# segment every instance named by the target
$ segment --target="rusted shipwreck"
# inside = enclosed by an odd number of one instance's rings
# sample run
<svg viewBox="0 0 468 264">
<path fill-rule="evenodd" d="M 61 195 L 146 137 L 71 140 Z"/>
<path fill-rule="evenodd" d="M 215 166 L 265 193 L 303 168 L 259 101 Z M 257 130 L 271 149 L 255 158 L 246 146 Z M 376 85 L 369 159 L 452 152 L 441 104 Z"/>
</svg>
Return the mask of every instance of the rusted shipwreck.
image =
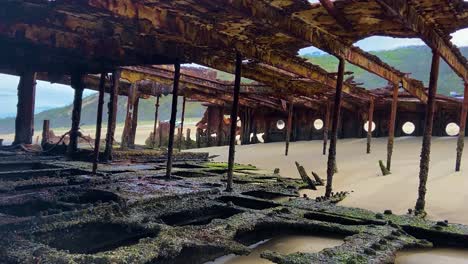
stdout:
<svg viewBox="0 0 468 264">
<path fill-rule="evenodd" d="M 426 187 L 432 135 L 443 135 L 445 125 L 450 122 L 458 123 L 460 128 L 455 169 L 460 171 L 468 108 L 468 62 L 450 40 L 449 34 L 468 26 L 468 4 L 463 1 L 428 0 L 418 1 L 387 0 L 339 1 L 322 0 L 314 5 L 305 0 L 285 1 L 214 1 L 83 0 L 29 1 L 7 0 L 0 6 L 0 72 L 21 76 L 18 88 L 18 109 L 14 145 L 32 144 L 36 79 L 69 84 L 76 90 L 67 151 L 68 159 L 2 152 L 0 216 L 0 257 L 9 263 L 201 263 L 229 253 L 245 254 L 253 233 L 259 238 L 269 232 L 335 233 L 348 237 L 342 246 L 312 254 L 283 255 L 271 252 L 264 253 L 264 257 L 278 263 L 322 262 L 327 263 L 392 263 L 396 251 L 408 247 L 437 245 L 466 246 L 468 231 L 466 226 L 424 220 L 413 215 L 424 215 Z M 420 166 L 420 185 L 415 210 L 411 215 L 399 216 L 338 207 L 333 204 L 345 194 L 332 192 L 337 137 L 368 137 L 367 152 L 371 153 L 371 136 L 388 136 L 388 152 L 386 169 L 390 171 L 394 137 L 401 134 L 401 124 L 411 120 L 416 128 L 414 134 L 423 136 Z M 324 139 L 324 155 L 329 145 L 325 196 L 316 200 L 298 199 L 278 202 L 268 201 L 275 196 L 295 197 L 304 183 L 275 175 L 260 175 L 234 164 L 237 122 L 224 123 L 224 115 L 230 113 L 230 120 L 242 120 L 241 139 L 243 144 L 255 143 L 255 134 L 264 133 L 264 141 L 286 140 L 286 156 L 290 140 Z M 154 142 L 157 134 L 158 102 L 162 94 L 173 94 L 172 109 L 167 138 L 167 151 L 115 151 L 113 147 L 118 95 L 128 95 L 127 114 L 122 146 L 132 148 L 134 144 L 139 98 L 156 97 Z M 433 51 L 429 87 L 353 45 L 357 40 L 376 35 L 421 38 Z M 229 145 L 229 159 L 226 165 L 207 163 L 207 155 L 174 153 L 178 96 L 207 103 L 204 131 L 208 145 Z M 99 90 L 98 118 L 92 164 L 72 160 L 77 158 L 82 95 L 85 88 Z M 463 101 L 437 95 L 438 70 L 441 57 L 465 83 Z M 346 79 L 345 62 L 356 65 L 388 81 L 388 87 L 374 90 L 363 89 L 350 78 Z M 339 59 L 338 72 L 330 73 L 297 56 L 298 50 L 312 45 Z M 234 74 L 234 83 L 218 81 L 212 71 L 181 67 L 185 63 L 194 63 Z M 110 93 L 105 151 L 100 153 L 104 93 Z M 118 162 L 129 159 L 142 164 L 119 167 Z M 365 122 L 376 125 L 375 132 L 362 130 Z M 317 118 L 323 121 L 323 128 L 317 129 L 312 125 Z M 278 120 L 284 121 L 285 129 L 274 129 Z M 243 83 L 241 77 L 252 79 L 255 83 Z M 31 159 L 26 163 L 16 159 Z"/>
</svg>

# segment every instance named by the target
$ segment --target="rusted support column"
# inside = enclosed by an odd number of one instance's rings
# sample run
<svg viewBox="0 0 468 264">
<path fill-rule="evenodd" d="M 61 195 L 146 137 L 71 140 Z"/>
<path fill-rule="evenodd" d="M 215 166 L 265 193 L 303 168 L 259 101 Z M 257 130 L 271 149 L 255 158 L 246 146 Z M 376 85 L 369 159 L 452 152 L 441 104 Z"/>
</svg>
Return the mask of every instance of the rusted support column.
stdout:
<svg viewBox="0 0 468 264">
<path fill-rule="evenodd" d="M 74 73 L 71 77 L 71 85 L 75 91 L 73 104 L 72 119 L 72 124 L 69 136 L 70 139 L 67 151 L 69 157 L 78 150 L 78 142 L 81 117 L 82 103 L 82 99 L 84 87 L 84 74 L 80 73 Z"/>
<path fill-rule="evenodd" d="M 326 155 L 326 150 L 328 142 L 328 138 L 330 121 L 331 110 L 331 106 L 330 102 L 327 101 L 326 106 L 326 113 L 324 122 L 323 139 L 323 155 Z"/>
<path fill-rule="evenodd" d="M 293 109 L 294 107 L 293 102 L 291 102 L 289 103 L 288 112 L 287 128 L 286 135 L 286 141 L 285 156 L 288 156 L 289 152 L 289 148 L 291 135 L 292 125 L 293 113 Z"/>
<path fill-rule="evenodd" d="M 132 137 L 133 127 L 132 127 L 134 123 L 133 121 L 135 117 L 135 105 L 136 99 L 138 95 L 138 88 L 136 84 L 132 84 L 129 90 L 128 96 L 127 99 L 127 108 L 126 115 L 123 132 L 122 135 L 121 144 L 121 148 L 124 149 L 131 147 L 132 143 Z"/>
<path fill-rule="evenodd" d="M 182 110 L 181 117 L 181 121 L 180 132 L 178 140 L 178 148 L 180 152 L 182 148 L 183 132 L 184 126 L 185 114 L 186 102 L 186 98 L 184 95 L 183 99 Z"/>
<path fill-rule="evenodd" d="M 97 169 L 99 160 L 100 147 L 102 123 L 103 107 L 104 102 L 105 86 L 107 73 L 101 73 L 99 87 L 99 92 L 98 105 L 97 114 L 96 129 L 95 138 L 94 155 L 93 170 L 93 174 L 96 174 Z"/>
<path fill-rule="evenodd" d="M 464 95 L 464 99 L 460 118 L 460 128 L 457 145 L 457 150 L 456 167 L 456 171 L 459 172 L 461 168 L 461 160 L 464 148 L 465 133 L 466 127 L 466 122 L 468 110 L 468 83 L 465 83 Z"/>
<path fill-rule="evenodd" d="M 135 146 L 136 134 L 138 123 L 139 107 L 140 97 L 138 92 L 134 101 L 133 110 L 132 123 L 131 130 L 131 134 L 129 138 L 129 147 L 134 150 Z"/>
<path fill-rule="evenodd" d="M 429 91 L 427 107 L 426 106 L 425 123 L 421 156 L 420 165 L 419 182 L 418 197 L 415 208 L 416 213 L 423 213 L 425 209 L 425 204 L 426 186 L 428 175 L 430 158 L 431 142 L 433 126 L 433 122 L 435 110 L 435 99 L 437 91 L 438 76 L 439 74 L 440 56 L 437 50 L 433 50 L 433 54 L 431 70 L 430 76 Z"/>
<path fill-rule="evenodd" d="M 32 72 L 25 72 L 21 74 L 20 80 L 18 86 L 18 93 L 17 114 L 15 122 L 15 137 L 13 145 L 22 144 L 32 144 L 32 140 L 34 132 L 34 112 L 35 104 L 36 82 L 36 73 Z"/>
<path fill-rule="evenodd" d="M 398 102 L 399 84 L 394 84 L 393 93 L 393 95 L 391 107 L 391 114 L 388 127 L 388 134 L 387 155 L 387 162 L 386 167 L 388 171 L 391 171 L 391 164 L 393 151 L 396 120 Z"/>
<path fill-rule="evenodd" d="M 119 85 L 121 72 L 119 70 L 115 70 L 112 74 L 112 84 L 110 94 L 110 99 L 108 105 L 108 121 L 107 126 L 106 143 L 103 161 L 111 161 L 113 157 L 112 157 L 114 137 L 116 125 L 118 102 Z"/>
<path fill-rule="evenodd" d="M 174 66 L 175 69 L 174 74 L 174 78 L 172 98 L 172 104 L 170 124 L 169 135 L 167 158 L 166 176 L 167 180 L 171 178 L 173 155 L 174 137 L 176 124 L 177 112 L 178 96 L 178 92 L 180 76 L 180 64 L 178 61 Z"/>
<path fill-rule="evenodd" d="M 219 106 L 219 116 L 217 132 L 217 144 L 218 146 L 222 146 L 223 142 L 222 133 L 223 135 L 224 117 L 224 109 L 222 105 L 220 108 Z"/>
<path fill-rule="evenodd" d="M 327 181 L 325 197 L 331 197 L 333 177 L 335 172 L 336 160 L 336 151 L 337 137 L 338 127 L 340 116 L 341 106 L 342 92 L 344 75 L 345 65 L 345 61 L 343 58 L 339 58 L 339 63 L 337 79 L 337 84 L 333 109 L 332 129 L 331 134 L 329 152 L 327 167 Z"/>
<path fill-rule="evenodd" d="M 207 147 L 211 147 L 212 145 L 212 140 L 211 136 L 212 132 L 211 124 L 212 114 L 212 109 L 211 111 L 212 106 L 208 106 L 207 110 L 206 111 L 207 122 L 206 131 L 206 141 Z"/>
<path fill-rule="evenodd" d="M 160 95 L 157 95 L 156 99 L 155 110 L 155 114 L 154 123 L 153 132 L 152 143 L 154 149 L 156 146 L 156 137 L 157 131 L 158 117 L 159 113 L 160 99 Z"/>
<path fill-rule="evenodd" d="M 239 52 L 238 54 L 237 52 L 236 57 L 235 81 L 234 88 L 234 95 L 230 118 L 231 122 L 229 142 L 228 170 L 227 175 L 228 175 L 227 186 L 226 191 L 230 192 L 232 191 L 233 175 L 234 164 L 235 156 L 235 144 L 236 138 L 237 120 L 239 104 L 239 97 L 241 81 L 241 76 L 242 58 Z"/>
<path fill-rule="evenodd" d="M 368 117 L 368 122 L 367 141 L 367 154 L 370 154 L 371 152 L 372 131 L 373 127 L 373 119 L 375 103 L 374 102 L 374 98 L 372 97 L 371 96 L 370 101 Z"/>
<path fill-rule="evenodd" d="M 50 120 L 43 120 L 43 125 L 42 136 L 41 145 L 43 146 L 48 143 L 49 143 L 50 139 L 49 137 L 50 133 Z"/>
</svg>

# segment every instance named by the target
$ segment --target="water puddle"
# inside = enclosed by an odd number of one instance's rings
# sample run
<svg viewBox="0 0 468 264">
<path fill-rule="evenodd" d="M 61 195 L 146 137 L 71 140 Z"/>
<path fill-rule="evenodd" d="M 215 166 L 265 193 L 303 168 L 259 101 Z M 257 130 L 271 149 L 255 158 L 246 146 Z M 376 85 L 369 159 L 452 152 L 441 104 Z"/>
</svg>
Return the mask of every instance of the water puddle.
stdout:
<svg viewBox="0 0 468 264">
<path fill-rule="evenodd" d="M 269 264 L 274 262 L 261 258 L 260 255 L 263 251 L 269 250 L 278 252 L 284 254 L 288 254 L 298 252 L 311 253 L 315 253 L 327 248 L 338 246 L 343 243 L 343 239 L 317 236 L 293 235 L 284 235 L 261 241 L 249 247 L 253 249 L 252 253 L 246 256 L 240 256 L 232 254 L 221 257 L 213 261 L 207 262 L 204 264 Z"/>
<path fill-rule="evenodd" d="M 438 249 L 434 249 L 426 250 L 428 249 L 409 250 L 398 252 L 395 263 L 398 264 L 422 264 L 420 263 L 429 264 L 448 264 L 446 263 L 455 264 L 468 264 L 468 250 L 458 249 L 445 249 L 442 248 Z"/>
</svg>

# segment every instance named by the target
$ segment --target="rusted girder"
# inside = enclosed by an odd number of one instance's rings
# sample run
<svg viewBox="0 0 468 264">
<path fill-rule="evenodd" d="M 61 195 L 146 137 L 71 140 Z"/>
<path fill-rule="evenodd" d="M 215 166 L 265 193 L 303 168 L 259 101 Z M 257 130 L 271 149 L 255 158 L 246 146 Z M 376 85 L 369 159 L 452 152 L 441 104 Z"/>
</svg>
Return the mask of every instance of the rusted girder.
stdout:
<svg viewBox="0 0 468 264">
<path fill-rule="evenodd" d="M 387 156 L 386 169 L 391 172 L 391 165 L 393 152 L 394 144 L 394 137 L 395 133 L 396 119 L 398 107 L 398 101 L 399 87 L 396 83 L 393 86 L 393 94 L 391 104 L 391 113 L 388 125 L 388 135 L 387 152 Z"/>
<path fill-rule="evenodd" d="M 112 161 L 113 157 L 112 155 L 113 151 L 113 145 L 115 140 L 114 137 L 115 133 L 118 107 L 118 99 L 120 79 L 120 70 L 115 70 L 112 72 L 111 81 L 112 83 L 109 97 L 110 97 L 108 104 L 108 115 L 107 126 L 106 143 L 103 160 L 107 162 Z"/>
<path fill-rule="evenodd" d="M 437 51 L 440 55 L 454 71 L 464 82 L 468 82 L 468 65 L 466 60 L 463 56 L 458 48 L 452 44 L 446 36 L 442 36 L 433 26 L 431 22 L 427 21 L 424 17 L 419 14 L 418 11 L 405 0 L 374 0 L 377 2 L 390 13 L 389 14 L 412 30 L 417 33 L 420 37 L 428 46 Z"/>
<path fill-rule="evenodd" d="M 241 10 L 249 12 L 253 19 L 267 20 L 268 22 L 281 28 L 286 32 L 311 44 L 316 47 L 333 55 L 338 56 L 342 56 L 349 62 L 381 77 L 393 83 L 397 83 L 402 82 L 405 89 L 423 102 L 427 102 L 427 96 L 425 92 L 423 83 L 414 79 L 409 78 L 403 73 L 395 69 L 382 61 L 377 57 L 347 43 L 328 31 L 320 28 L 320 24 L 316 21 L 310 21 L 310 6 L 306 5 L 294 4 L 298 2 L 283 3 L 280 5 L 276 2 L 257 0 L 232 0 L 231 4 Z"/>
<path fill-rule="evenodd" d="M 375 98 L 371 97 L 368 114 L 368 122 L 367 141 L 367 151 L 366 149 L 367 154 L 370 154 L 371 152 L 371 145 L 373 129 L 373 122 L 374 110 L 375 106 L 374 99 Z"/>
<path fill-rule="evenodd" d="M 100 149 L 101 141 L 102 117 L 103 113 L 104 95 L 105 91 L 105 84 L 107 75 L 106 73 L 102 73 L 100 77 L 99 92 L 98 103 L 96 127 L 95 139 L 94 152 L 94 157 L 93 166 L 92 170 L 93 174 L 96 174 L 98 166 Z"/>
<path fill-rule="evenodd" d="M 182 108 L 181 118 L 180 133 L 178 139 L 178 148 L 180 152 L 182 148 L 183 133 L 185 117 L 186 102 L 186 98 L 184 95 L 183 99 Z"/>
<path fill-rule="evenodd" d="M 20 81 L 18 85 L 18 94 L 17 115 L 15 121 L 15 136 L 14 140 L 13 145 L 20 144 L 32 144 L 32 140 L 34 133 L 34 108 L 35 104 L 36 84 L 36 73 L 28 71 L 21 73 Z"/>
<path fill-rule="evenodd" d="M 337 22 L 346 30 L 351 31 L 353 27 L 352 26 L 352 25 L 340 11 L 336 9 L 334 4 L 332 1 L 328 0 L 319 0 L 323 7 L 327 10 L 330 15 L 334 17 Z"/>
<path fill-rule="evenodd" d="M 157 95 L 156 97 L 155 110 L 155 115 L 153 129 L 152 143 L 154 148 L 156 147 L 156 140 L 157 128 L 159 116 L 159 112 L 160 100 L 161 95 Z"/>
<path fill-rule="evenodd" d="M 178 92 L 180 76 L 180 63 L 176 63 L 174 66 L 175 71 L 174 72 L 174 78 L 172 98 L 171 116 L 170 121 L 169 137 L 168 144 L 167 157 L 166 176 L 167 180 L 171 178 L 172 169 L 173 155 L 174 137 L 176 124 L 178 97 L 179 96 Z"/>
<path fill-rule="evenodd" d="M 466 123 L 468 112 L 468 83 L 464 83 L 464 98 L 461 112 L 460 117 L 460 122 L 459 127 L 460 129 L 458 137 L 457 146 L 456 170 L 458 172 L 460 171 L 461 167 L 461 161 L 463 153 L 464 147 L 465 135 L 466 127 Z"/>
<path fill-rule="evenodd" d="M 73 10 L 70 5 L 58 4 L 51 10 L 47 4 L 33 4 L 42 12 L 37 12 L 37 19 L 42 22 L 33 26 L 23 23 L 14 24 L 16 20 L 8 28 L 14 31 L 4 33 L 12 38 L 16 36 L 15 32 L 20 29 L 29 33 L 25 35 L 26 41 L 33 43 L 40 43 L 60 50 L 67 49 L 80 51 L 83 45 L 74 47 L 74 43 L 83 44 L 78 41 L 80 37 L 84 40 L 93 40 L 99 35 L 101 40 L 108 32 L 100 32 L 104 29 L 95 23 L 100 18 L 91 13 L 81 14 L 82 10 Z M 209 48 L 194 47 L 192 43 L 189 44 L 171 39 L 173 35 L 154 35 L 151 30 L 144 31 L 145 35 L 133 34 L 136 20 L 130 20 L 125 23 L 118 23 L 116 18 L 110 25 L 114 32 L 121 32 L 119 36 L 127 36 L 119 40 L 109 47 L 102 42 L 95 45 L 108 51 L 113 50 L 113 56 L 125 61 L 126 65 L 135 63 L 135 57 L 146 59 L 138 62 L 144 64 L 164 63 L 164 60 L 157 60 L 154 54 L 169 54 L 223 70 L 227 67 L 233 69 L 233 65 L 222 65 L 212 62 L 209 57 L 227 58 L 228 54 L 219 53 Z M 319 81 L 315 81 L 314 85 L 304 82 L 299 85 L 293 82 L 290 88 L 300 87 L 303 94 L 312 93 L 316 90 L 331 86 L 322 85 Z M 314 72 L 320 73 L 324 71 L 308 64 L 298 66 L 300 74 L 315 78 Z M 265 67 L 256 68 L 244 67 L 244 75 L 253 79 L 259 78 Z M 280 55 L 291 59 L 284 64 L 282 57 L 274 56 L 270 58 L 275 64 L 286 66 L 299 60 L 288 56 Z M 249 44 L 243 44 L 243 47 L 266 57 L 270 57 L 269 52 L 263 50 L 264 46 L 259 46 L 255 49 L 251 49 Z M 285 83 L 289 82 L 288 75 L 276 72 L 276 79 L 282 79 Z M 67 23 L 48 20 L 49 17 L 55 17 L 59 14 Z M 127 57 L 124 48 L 132 47 L 134 57 Z M 86 31 L 81 30 L 75 25 L 86 25 Z M 96 52 L 90 52 L 86 58 L 91 59 Z M 345 87 L 344 92 L 351 91 L 354 87 Z M 68 41 L 54 42 L 53 39 L 65 39 Z M 19 17 L 19 21 L 23 20 L 27 21 L 28 17 Z M 120 61 L 111 61 L 108 65 L 114 65 Z M 146 47 L 147 43 L 152 43 L 152 48 Z M 269 84 L 279 83 L 272 79 Z M 217 41 L 224 41 L 223 35 Z M 333 78 L 328 78 L 333 86 Z M 326 79 L 327 75 L 320 74 Z M 145 30 L 145 26 L 138 30 Z M 112 39 L 111 35 L 105 39 Z M 37 37 L 46 35 L 50 37 Z M 273 88 L 282 87 L 278 85 Z M 75 41 L 67 42 L 76 39 Z"/>
<path fill-rule="evenodd" d="M 156 14 L 164 14 L 170 11 L 163 5 L 142 5 L 132 1 L 125 0 L 110 4 L 108 1 L 89 1 L 87 2 L 95 7 L 104 9 L 116 15 L 137 20 L 150 22 L 155 30 L 169 34 L 180 36 L 193 45 L 199 46 L 230 49 L 234 48 L 243 54 L 243 56 L 261 61 L 274 67 L 290 72 L 299 76 L 311 79 L 323 84 L 333 90 L 336 86 L 336 79 L 330 78 L 327 72 L 319 67 L 306 62 L 299 58 L 285 54 L 280 53 L 266 45 L 256 43 L 254 39 L 247 41 L 241 41 L 238 36 L 234 35 L 226 29 L 228 22 L 217 24 L 209 20 L 203 20 L 200 18 L 183 13 L 173 13 L 161 20 Z M 353 89 L 345 85 L 344 91 L 349 92 Z"/>
<path fill-rule="evenodd" d="M 71 128 L 69 134 L 69 144 L 67 149 L 67 153 L 70 158 L 78 149 L 78 142 L 80 125 L 82 105 L 82 101 L 84 86 L 84 73 L 76 72 L 71 77 L 71 84 L 75 91 L 73 104 L 72 117 L 71 119 L 72 123 Z"/>
<path fill-rule="evenodd" d="M 336 149 L 337 139 L 338 125 L 340 117 L 341 108 L 342 90 L 344 76 L 345 62 L 344 58 L 339 58 L 338 77 L 334 103 L 333 110 L 332 125 L 332 129 L 331 133 L 329 153 L 327 165 L 327 180 L 325 196 L 331 198 L 333 177 L 335 172 L 336 166 Z"/>
<path fill-rule="evenodd" d="M 121 139 L 121 149 L 126 149 L 135 147 L 132 141 L 133 135 L 134 128 L 133 130 L 134 121 L 136 118 L 135 114 L 136 114 L 136 106 L 138 98 L 139 89 L 138 88 L 138 84 L 133 83 L 130 88 L 129 94 L 127 98 L 127 105 L 126 114 L 123 131 Z"/>
<path fill-rule="evenodd" d="M 70 74 L 78 68 L 87 72 L 99 72 L 103 70 L 111 70 L 118 65 L 149 64 L 168 64 L 173 62 L 177 53 L 177 46 L 173 45 L 172 52 L 161 53 L 154 45 L 155 36 L 143 36 L 139 34 L 129 33 L 137 31 L 134 25 L 124 24 L 107 16 L 103 19 L 102 14 L 90 12 L 89 6 L 83 6 L 84 2 L 80 3 L 57 3 L 60 1 L 30 1 L 10 0 L 0 6 L 0 19 L 2 26 L 0 30 L 1 45 L 0 58 L 0 64 L 15 68 L 21 67 L 27 61 L 29 66 L 37 71 L 55 71 Z M 20 50 L 23 52 L 10 52 L 13 50 Z M 168 58 L 169 53 L 175 57 Z"/>
<path fill-rule="evenodd" d="M 235 61 L 236 66 L 235 74 L 234 93 L 234 98 L 231 109 L 230 122 L 229 148 L 228 161 L 227 182 L 227 186 L 226 191 L 230 192 L 232 191 L 233 177 L 233 173 L 235 158 L 235 146 L 236 136 L 237 122 L 239 102 L 240 89 L 242 69 L 242 58 L 240 53 L 236 53 L 236 63 Z"/>
<path fill-rule="evenodd" d="M 285 141 L 286 143 L 285 152 L 285 156 L 288 156 L 289 152 L 289 148 L 291 136 L 292 124 L 293 114 L 294 104 L 291 102 L 289 102 L 288 109 L 288 116 L 287 125 L 287 129 L 285 137 L 286 137 Z"/>
<path fill-rule="evenodd" d="M 326 155 L 326 150 L 328 142 L 328 138 L 330 122 L 331 111 L 331 107 L 332 107 L 331 103 L 327 101 L 326 104 L 326 111 L 324 120 L 323 135 L 323 155 Z"/>
<path fill-rule="evenodd" d="M 426 110 L 424 131 L 422 149 L 421 153 L 419 179 L 418 196 L 415 208 L 417 214 L 422 214 L 425 210 L 425 206 L 426 186 L 428 178 L 432 136 L 434 116 L 435 115 L 436 99 L 435 101 L 437 90 L 438 80 L 440 60 L 440 55 L 437 50 L 433 50 L 433 54 L 430 77 L 429 88 L 429 93 L 428 102 Z"/>
</svg>

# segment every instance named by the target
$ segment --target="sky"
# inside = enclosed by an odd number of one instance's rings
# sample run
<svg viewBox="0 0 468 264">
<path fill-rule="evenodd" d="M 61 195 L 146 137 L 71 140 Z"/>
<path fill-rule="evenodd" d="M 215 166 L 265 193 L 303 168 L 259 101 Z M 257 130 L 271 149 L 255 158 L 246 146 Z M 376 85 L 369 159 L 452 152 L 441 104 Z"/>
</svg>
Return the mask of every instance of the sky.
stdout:
<svg viewBox="0 0 468 264">
<path fill-rule="evenodd" d="M 67 86 L 38 81 L 37 92 L 35 109 L 36 113 L 46 110 L 71 104 L 73 99 L 73 89 Z M 17 100 L 16 96 L 19 77 L 0 74 L 0 118 L 13 117 L 16 115 L 16 108 Z M 386 37 L 374 36 L 355 43 L 355 45 L 366 51 L 388 50 L 406 46 L 425 45 L 420 39 L 401 39 Z M 468 46 L 468 28 L 454 33 L 452 42 L 458 46 Z M 318 52 L 322 52 L 314 47 L 302 49 L 298 54 L 304 54 Z M 85 89 L 84 96 L 88 96 L 96 92 Z"/>
</svg>

